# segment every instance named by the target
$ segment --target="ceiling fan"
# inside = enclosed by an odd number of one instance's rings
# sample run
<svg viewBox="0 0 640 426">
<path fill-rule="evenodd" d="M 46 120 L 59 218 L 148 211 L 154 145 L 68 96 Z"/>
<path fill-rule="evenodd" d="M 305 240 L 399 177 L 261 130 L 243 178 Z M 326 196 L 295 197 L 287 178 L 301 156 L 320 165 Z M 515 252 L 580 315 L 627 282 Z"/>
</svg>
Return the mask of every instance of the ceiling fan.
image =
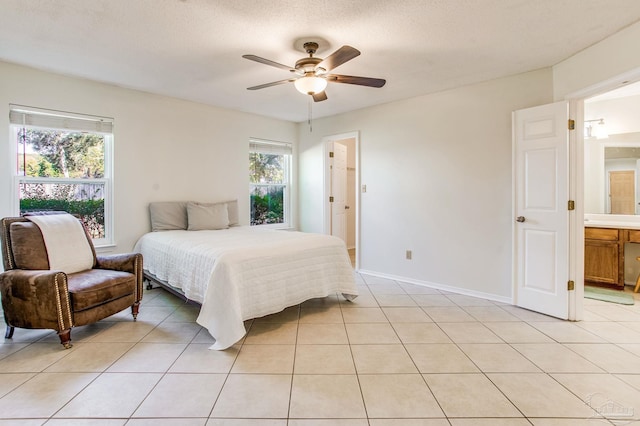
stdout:
<svg viewBox="0 0 640 426">
<path fill-rule="evenodd" d="M 255 55 L 243 55 L 244 58 L 275 67 L 287 70 L 297 75 L 290 78 L 246 88 L 250 90 L 257 90 L 286 83 L 293 82 L 297 90 L 304 94 L 311 95 L 315 103 L 328 99 L 325 90 L 328 82 L 343 83 L 379 88 L 385 86 L 386 80 L 376 78 L 342 75 L 329 73 L 334 69 L 348 61 L 360 55 L 360 51 L 350 46 L 343 46 L 324 59 L 314 56 L 318 48 L 318 42 L 307 42 L 302 45 L 308 56 L 297 61 L 294 67 L 287 66 Z"/>
</svg>

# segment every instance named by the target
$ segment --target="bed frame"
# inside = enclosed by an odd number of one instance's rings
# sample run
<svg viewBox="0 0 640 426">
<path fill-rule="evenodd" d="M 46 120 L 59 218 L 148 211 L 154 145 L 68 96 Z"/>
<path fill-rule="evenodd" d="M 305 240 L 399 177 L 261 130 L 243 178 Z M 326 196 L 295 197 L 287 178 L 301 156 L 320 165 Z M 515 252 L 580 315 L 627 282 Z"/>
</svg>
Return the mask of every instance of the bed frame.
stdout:
<svg viewBox="0 0 640 426">
<path fill-rule="evenodd" d="M 188 304 L 196 305 L 197 306 L 202 306 L 198 302 L 188 298 L 186 296 L 179 288 L 171 286 L 170 284 L 165 281 L 160 279 L 144 269 L 143 280 L 147 282 L 146 289 L 151 290 L 157 288 L 161 288 L 176 296 L 184 301 Z M 158 287 L 154 287 L 155 284 Z"/>
</svg>

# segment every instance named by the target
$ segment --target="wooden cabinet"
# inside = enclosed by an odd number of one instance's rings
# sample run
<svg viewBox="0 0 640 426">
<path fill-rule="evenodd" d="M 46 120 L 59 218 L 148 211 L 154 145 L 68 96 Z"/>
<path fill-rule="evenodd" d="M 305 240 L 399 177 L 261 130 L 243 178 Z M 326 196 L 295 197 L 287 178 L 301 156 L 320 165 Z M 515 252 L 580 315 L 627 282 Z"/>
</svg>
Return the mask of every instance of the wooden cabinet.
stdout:
<svg viewBox="0 0 640 426">
<path fill-rule="evenodd" d="M 594 284 L 614 286 L 618 288 L 624 288 L 624 246 L 625 242 L 640 242 L 640 231 L 636 230 L 619 229 L 611 228 L 593 228 L 587 227 L 585 230 L 585 248 L 584 255 L 585 271 L 584 276 L 585 280 L 585 284 Z"/>
<path fill-rule="evenodd" d="M 640 243 L 640 231 L 638 230 L 628 230 L 626 231 L 628 234 L 628 242 L 635 243 Z"/>
</svg>

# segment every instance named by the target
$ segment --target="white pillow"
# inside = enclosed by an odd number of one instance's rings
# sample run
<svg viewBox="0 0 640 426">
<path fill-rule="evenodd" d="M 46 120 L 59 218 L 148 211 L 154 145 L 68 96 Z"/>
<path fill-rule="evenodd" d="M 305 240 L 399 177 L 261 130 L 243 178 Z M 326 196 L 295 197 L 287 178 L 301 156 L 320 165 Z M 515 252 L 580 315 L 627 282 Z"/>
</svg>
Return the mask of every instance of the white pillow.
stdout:
<svg viewBox="0 0 640 426">
<path fill-rule="evenodd" d="M 227 203 L 205 204 L 201 204 L 190 202 L 187 205 L 188 227 L 188 231 L 205 230 L 212 230 L 225 229 L 229 227 L 229 217 Z"/>
</svg>

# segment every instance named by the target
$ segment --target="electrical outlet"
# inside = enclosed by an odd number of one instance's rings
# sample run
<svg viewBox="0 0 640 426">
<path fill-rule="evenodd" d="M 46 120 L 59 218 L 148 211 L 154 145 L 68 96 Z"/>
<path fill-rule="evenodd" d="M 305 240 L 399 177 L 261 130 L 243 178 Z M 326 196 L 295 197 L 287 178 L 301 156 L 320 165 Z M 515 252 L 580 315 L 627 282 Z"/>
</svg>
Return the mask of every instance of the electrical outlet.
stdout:
<svg viewBox="0 0 640 426">
<path fill-rule="evenodd" d="M 412 251 L 410 250 L 406 250 L 406 258 L 407 260 L 411 260 L 412 258 Z"/>
</svg>

